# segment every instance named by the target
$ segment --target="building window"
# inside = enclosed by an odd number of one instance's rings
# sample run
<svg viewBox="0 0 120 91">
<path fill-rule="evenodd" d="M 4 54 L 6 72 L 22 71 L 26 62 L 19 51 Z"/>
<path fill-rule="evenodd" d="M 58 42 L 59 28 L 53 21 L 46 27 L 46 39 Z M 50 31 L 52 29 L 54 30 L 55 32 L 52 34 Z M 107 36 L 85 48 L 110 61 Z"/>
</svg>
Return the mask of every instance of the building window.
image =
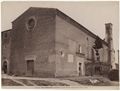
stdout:
<svg viewBox="0 0 120 91">
<path fill-rule="evenodd" d="M 36 24 L 36 20 L 35 17 L 30 17 L 27 22 L 26 24 L 27 30 L 33 30 Z"/>
<path fill-rule="evenodd" d="M 28 22 L 28 27 L 29 29 L 33 29 L 35 24 L 35 23 L 34 19 L 30 19 Z"/>
<path fill-rule="evenodd" d="M 78 45 L 77 52 L 80 53 L 82 53 L 82 47 L 79 43 Z"/>
<path fill-rule="evenodd" d="M 5 75 L 6 73 L 7 75 L 7 69 L 8 69 L 7 65 L 7 61 L 4 61 L 3 64 L 2 69 Z"/>
<path fill-rule="evenodd" d="M 61 58 L 62 57 L 66 56 L 65 55 L 63 51 L 60 51 Z"/>
<path fill-rule="evenodd" d="M 68 54 L 68 62 L 71 63 L 73 62 L 74 58 L 75 57 L 71 54 Z"/>
</svg>

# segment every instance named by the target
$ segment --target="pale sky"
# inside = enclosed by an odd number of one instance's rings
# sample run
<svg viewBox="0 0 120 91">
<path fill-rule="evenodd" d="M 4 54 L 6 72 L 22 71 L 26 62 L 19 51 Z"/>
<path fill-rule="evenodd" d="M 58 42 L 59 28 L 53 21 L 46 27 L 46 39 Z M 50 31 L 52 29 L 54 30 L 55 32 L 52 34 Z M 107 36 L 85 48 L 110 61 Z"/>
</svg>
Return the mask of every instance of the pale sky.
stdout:
<svg viewBox="0 0 120 91">
<path fill-rule="evenodd" d="M 11 22 L 14 20 L 30 7 L 44 7 L 53 8 L 57 8 L 66 14 L 79 23 L 88 29 L 95 34 L 99 36 L 103 39 L 105 36 L 105 23 L 112 23 L 113 25 L 113 39 L 115 51 L 116 54 L 115 55 L 116 63 L 118 60 L 118 55 L 117 51 L 119 47 L 118 43 L 119 41 L 118 36 L 119 38 L 119 3 L 117 2 L 98 2 L 79 2 L 46 2 L 21 2 L 16 1 L 12 2 L 2 2 L 2 31 L 7 30 L 12 28 Z"/>
</svg>

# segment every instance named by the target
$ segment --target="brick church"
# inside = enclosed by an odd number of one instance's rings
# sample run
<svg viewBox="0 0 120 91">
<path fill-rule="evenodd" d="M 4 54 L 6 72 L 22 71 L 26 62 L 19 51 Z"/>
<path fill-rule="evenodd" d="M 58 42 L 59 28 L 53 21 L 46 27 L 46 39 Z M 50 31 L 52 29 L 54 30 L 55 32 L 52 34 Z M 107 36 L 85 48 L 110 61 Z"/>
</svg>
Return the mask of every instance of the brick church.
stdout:
<svg viewBox="0 0 120 91">
<path fill-rule="evenodd" d="M 100 38 L 96 35 L 80 24 L 59 10 L 54 8 L 43 8 L 31 7 L 16 19 L 12 22 L 12 29 L 8 30 L 2 32 L 2 65 L 3 69 L 5 64 L 6 66 L 6 73 L 11 75 L 26 76 L 50 77 L 72 76 L 83 76 L 102 75 L 106 75 L 112 67 L 114 60 L 114 53 L 112 35 L 112 24 L 110 23 L 106 23 L 105 26 L 106 32 L 105 30 L 106 35 L 104 40 Z"/>
</svg>

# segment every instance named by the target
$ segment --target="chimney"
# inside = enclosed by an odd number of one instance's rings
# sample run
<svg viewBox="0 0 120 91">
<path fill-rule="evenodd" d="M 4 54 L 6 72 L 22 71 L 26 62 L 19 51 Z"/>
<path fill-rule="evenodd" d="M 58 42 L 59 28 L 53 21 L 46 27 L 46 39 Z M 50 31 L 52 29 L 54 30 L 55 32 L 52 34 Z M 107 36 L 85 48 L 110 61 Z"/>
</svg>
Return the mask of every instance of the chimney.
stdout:
<svg viewBox="0 0 120 91">
<path fill-rule="evenodd" d="M 114 59 L 115 55 L 113 46 L 113 42 L 112 31 L 112 25 L 113 27 L 112 23 L 106 23 L 105 26 L 106 29 L 105 40 L 108 44 L 108 62 L 112 67 L 113 68 L 114 68 L 115 58 Z"/>
</svg>

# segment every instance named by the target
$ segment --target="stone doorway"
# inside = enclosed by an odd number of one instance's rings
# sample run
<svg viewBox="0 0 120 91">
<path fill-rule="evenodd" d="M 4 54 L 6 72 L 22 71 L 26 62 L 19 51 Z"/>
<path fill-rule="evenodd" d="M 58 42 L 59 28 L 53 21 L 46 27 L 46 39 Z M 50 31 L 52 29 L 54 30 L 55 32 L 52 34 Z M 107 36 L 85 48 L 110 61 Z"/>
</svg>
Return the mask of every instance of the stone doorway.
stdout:
<svg viewBox="0 0 120 91">
<path fill-rule="evenodd" d="M 81 64 L 80 62 L 79 64 L 79 76 L 81 76 L 82 75 Z"/>
<path fill-rule="evenodd" d="M 34 72 L 34 60 L 27 60 L 27 76 L 33 76 Z"/>
<path fill-rule="evenodd" d="M 78 76 L 82 76 L 85 75 L 85 69 L 84 58 L 80 57 L 78 57 L 76 58 L 77 64 L 77 68 Z"/>
<path fill-rule="evenodd" d="M 8 65 L 7 61 L 4 61 L 2 67 L 2 69 L 5 75 L 6 74 L 8 73 Z"/>
</svg>

